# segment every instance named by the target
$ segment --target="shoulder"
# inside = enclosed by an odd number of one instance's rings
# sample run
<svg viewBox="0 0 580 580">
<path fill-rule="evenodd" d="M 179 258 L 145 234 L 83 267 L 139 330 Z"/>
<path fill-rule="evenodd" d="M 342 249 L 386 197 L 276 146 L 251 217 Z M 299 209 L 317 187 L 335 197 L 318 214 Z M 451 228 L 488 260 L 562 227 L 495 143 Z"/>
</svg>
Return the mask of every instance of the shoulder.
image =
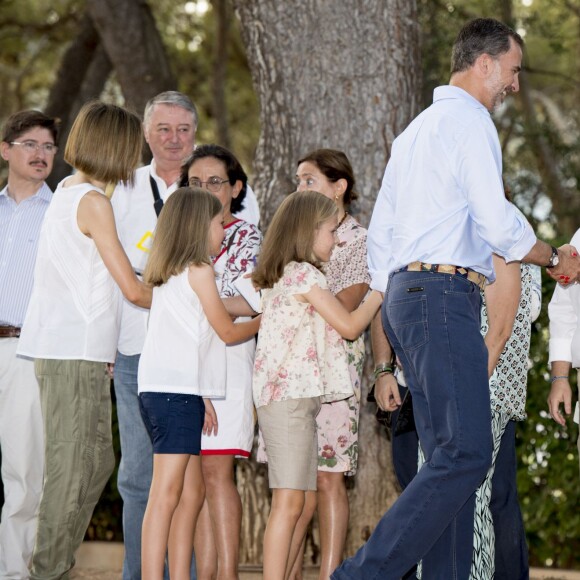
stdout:
<svg viewBox="0 0 580 580">
<path fill-rule="evenodd" d="M 111 208 L 111 203 L 109 199 L 101 192 L 94 189 L 90 189 L 82 194 L 80 203 L 96 211 L 101 211 L 106 210 Z"/>
<path fill-rule="evenodd" d="M 307 262 L 291 262 L 285 267 L 283 276 L 279 282 L 283 287 L 292 288 L 293 290 L 298 289 L 304 292 L 309 288 L 315 285 L 326 287 L 326 279 L 324 275 L 318 268 Z"/>
<path fill-rule="evenodd" d="M 204 285 L 210 283 L 215 284 L 215 273 L 213 267 L 208 264 L 193 264 L 187 267 L 187 277 L 192 288 L 199 287 L 200 283 Z"/>
<path fill-rule="evenodd" d="M 258 227 L 244 220 L 240 220 L 231 225 L 232 236 L 240 240 L 245 239 L 261 239 L 262 235 Z"/>
</svg>

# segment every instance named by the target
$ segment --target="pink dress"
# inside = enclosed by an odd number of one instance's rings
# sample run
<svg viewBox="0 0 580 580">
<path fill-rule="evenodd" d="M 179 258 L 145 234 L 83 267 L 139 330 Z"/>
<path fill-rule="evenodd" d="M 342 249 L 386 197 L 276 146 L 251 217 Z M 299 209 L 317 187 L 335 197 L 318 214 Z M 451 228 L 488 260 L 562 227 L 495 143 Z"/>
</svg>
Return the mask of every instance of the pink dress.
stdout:
<svg viewBox="0 0 580 580">
<path fill-rule="evenodd" d="M 343 340 L 348 361 L 350 379 L 354 395 L 347 399 L 323 404 L 316 418 L 318 433 L 318 467 L 319 471 L 342 472 L 348 475 L 354 475 L 357 469 L 358 453 L 358 426 L 360 409 L 361 381 L 365 351 L 364 336 L 354 341 Z M 330 260 L 325 266 L 324 270 L 330 291 L 335 295 L 346 288 L 358 284 L 370 284 L 370 277 L 368 272 L 366 243 L 367 231 L 349 214 L 337 230 L 339 242 L 335 247 Z"/>
</svg>

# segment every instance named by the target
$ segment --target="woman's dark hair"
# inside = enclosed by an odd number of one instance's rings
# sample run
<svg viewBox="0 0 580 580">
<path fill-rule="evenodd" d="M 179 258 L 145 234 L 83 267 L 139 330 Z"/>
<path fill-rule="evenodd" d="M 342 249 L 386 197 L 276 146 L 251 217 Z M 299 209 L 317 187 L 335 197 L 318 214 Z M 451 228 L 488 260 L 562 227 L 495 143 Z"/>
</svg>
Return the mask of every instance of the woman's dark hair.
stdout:
<svg viewBox="0 0 580 580">
<path fill-rule="evenodd" d="M 351 202 L 358 198 L 358 193 L 354 190 L 355 180 L 352 167 L 346 155 L 341 151 L 333 149 L 323 149 L 314 150 L 298 161 L 297 165 L 306 162 L 314 163 L 327 179 L 334 183 L 341 179 L 347 180 L 347 186 L 344 196 L 344 205 L 349 206 Z"/>
<path fill-rule="evenodd" d="M 186 187 L 189 185 L 188 174 L 189 169 L 195 161 L 208 157 L 216 158 L 224 164 L 230 185 L 234 186 L 237 180 L 242 181 L 242 187 L 237 197 L 232 199 L 231 206 L 231 212 L 236 213 L 240 211 L 244 208 L 243 200 L 245 199 L 247 188 L 247 176 L 240 163 L 236 157 L 230 151 L 223 147 L 215 144 L 207 144 L 196 147 L 193 153 L 182 166 L 179 187 Z"/>
</svg>

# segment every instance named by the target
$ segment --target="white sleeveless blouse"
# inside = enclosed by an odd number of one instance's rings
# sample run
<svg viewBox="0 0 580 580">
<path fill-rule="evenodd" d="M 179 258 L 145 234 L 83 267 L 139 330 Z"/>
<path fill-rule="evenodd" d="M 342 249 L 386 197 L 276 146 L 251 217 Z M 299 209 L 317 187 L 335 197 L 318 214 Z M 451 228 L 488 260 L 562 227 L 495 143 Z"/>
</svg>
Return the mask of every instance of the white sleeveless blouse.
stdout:
<svg viewBox="0 0 580 580">
<path fill-rule="evenodd" d="M 226 347 L 209 323 L 197 295 L 191 287 L 188 278 L 187 267 L 183 272 L 170 278 L 168 282 L 154 289 L 147 333 L 139 364 L 138 377 L 138 392 L 160 392 L 199 395 L 205 397 L 224 397 L 226 385 Z"/>
<path fill-rule="evenodd" d="M 58 185 L 46 214 L 41 231 L 35 269 L 33 291 L 18 346 L 18 354 L 34 358 L 84 360 L 100 362 L 114 362 L 118 340 L 121 308 L 121 293 L 100 256 L 93 240 L 82 233 L 78 226 L 77 215 L 80 201 L 90 191 L 104 192 L 91 184 L 85 183 L 68 187 L 63 186 L 64 181 Z"/>
</svg>

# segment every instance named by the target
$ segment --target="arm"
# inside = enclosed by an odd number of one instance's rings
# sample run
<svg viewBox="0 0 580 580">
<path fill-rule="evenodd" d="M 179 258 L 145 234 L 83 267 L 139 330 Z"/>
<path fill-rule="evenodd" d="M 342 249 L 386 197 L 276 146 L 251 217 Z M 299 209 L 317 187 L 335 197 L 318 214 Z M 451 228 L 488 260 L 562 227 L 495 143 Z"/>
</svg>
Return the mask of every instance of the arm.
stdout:
<svg viewBox="0 0 580 580">
<path fill-rule="evenodd" d="M 212 433 L 216 435 L 218 434 L 218 424 L 217 415 L 214 407 L 210 399 L 204 397 L 205 411 L 204 422 L 202 430 L 203 434 L 207 435 L 211 435 Z"/>
<path fill-rule="evenodd" d="M 515 317 L 517 313 L 521 295 L 520 262 L 512 262 L 508 264 L 494 253 L 493 263 L 496 274 L 496 279 L 494 283 L 487 286 L 485 290 L 485 297 L 488 316 L 489 329 L 485 337 L 485 343 L 488 349 L 489 356 L 488 361 L 488 376 L 491 377 L 506 343 L 512 334 Z"/>
<path fill-rule="evenodd" d="M 254 316 L 257 314 L 250 306 L 246 300 L 241 296 L 235 296 L 231 297 L 222 298 L 222 301 L 228 313 L 231 317 Z"/>
<path fill-rule="evenodd" d="M 401 398 L 399 392 L 397 381 L 392 373 L 383 373 L 375 380 L 375 398 L 380 409 L 387 411 L 392 411 L 401 405 Z M 374 361 L 376 366 L 383 364 L 387 364 L 393 359 L 391 346 L 387 338 L 382 325 L 381 314 L 380 309 L 373 318 L 371 325 L 371 343 Z"/>
<path fill-rule="evenodd" d="M 189 268 L 188 278 L 190 285 L 199 298 L 205 314 L 209 322 L 221 339 L 227 344 L 234 344 L 245 340 L 256 334 L 259 328 L 260 316 L 248 322 L 234 323 L 231 319 L 219 295 L 215 281 L 213 268 L 207 264 L 198 266 L 193 266 Z"/>
<path fill-rule="evenodd" d="M 571 367 L 571 363 L 567 361 L 552 361 L 551 366 L 551 377 L 567 377 L 553 380 L 551 387 L 550 393 L 547 400 L 550 414 L 553 419 L 558 423 L 563 426 L 565 425 L 565 418 L 560 409 L 560 404 L 564 403 L 564 411 L 566 415 L 570 415 L 572 411 L 572 392 L 568 377 Z"/>
<path fill-rule="evenodd" d="M 365 302 L 352 312 L 348 312 L 337 298 L 327 289 L 321 289 L 318 285 L 314 285 L 309 291 L 301 295 L 296 295 L 297 300 L 302 298 L 309 302 L 324 319 L 329 324 L 336 329 L 343 338 L 350 340 L 355 340 L 364 330 L 368 325 L 379 308 L 382 302 L 382 297 L 379 292 L 373 291 Z"/>
<path fill-rule="evenodd" d="M 111 202 L 103 195 L 95 191 L 91 191 L 82 198 L 79 204 L 77 215 L 77 223 L 82 233 L 93 239 L 101 258 L 126 299 L 140 307 L 149 308 L 151 304 L 152 289 L 137 278 L 118 238 Z"/>
<path fill-rule="evenodd" d="M 547 268 L 546 271 L 554 280 L 563 285 L 567 285 L 580 279 L 580 258 L 575 247 L 568 244 L 566 244 L 558 248 L 558 253 L 560 261 L 557 267 L 551 268 Z M 552 247 L 545 242 L 538 240 L 528 254 L 523 258 L 522 262 L 544 266 L 548 263 L 552 254 Z"/>
<path fill-rule="evenodd" d="M 344 308 L 350 312 L 354 311 L 360 305 L 366 294 L 369 288 L 369 285 L 364 283 L 357 283 L 342 290 L 335 295 L 344 307 Z"/>
</svg>

